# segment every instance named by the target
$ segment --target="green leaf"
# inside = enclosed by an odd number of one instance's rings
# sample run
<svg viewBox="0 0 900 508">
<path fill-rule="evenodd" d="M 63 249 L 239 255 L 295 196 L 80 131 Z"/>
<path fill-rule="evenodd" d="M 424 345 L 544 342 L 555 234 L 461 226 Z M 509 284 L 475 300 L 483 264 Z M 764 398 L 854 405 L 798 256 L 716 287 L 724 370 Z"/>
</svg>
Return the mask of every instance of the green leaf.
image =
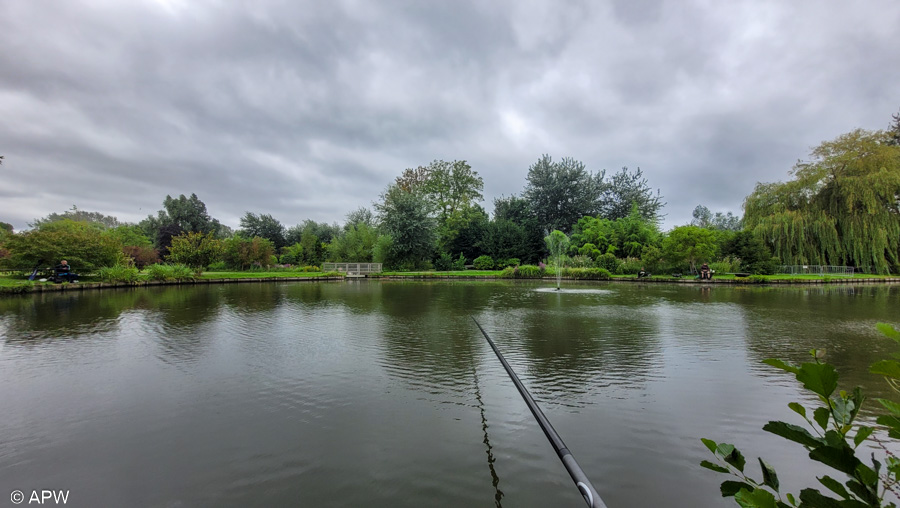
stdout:
<svg viewBox="0 0 900 508">
<path fill-rule="evenodd" d="M 851 418 L 855 419 L 860 409 L 867 398 L 862 394 L 861 388 L 858 386 L 853 389 L 854 390 L 850 398 L 854 403 L 855 407 L 856 408 L 852 411 Z"/>
<path fill-rule="evenodd" d="M 717 447 L 718 446 L 716 442 L 710 439 L 702 438 L 701 439 L 701 440 L 708 449 L 714 454 L 716 453 Z"/>
<path fill-rule="evenodd" d="M 727 455 L 723 456 L 723 460 L 730 465 L 736 468 L 738 471 L 743 472 L 745 464 L 745 459 L 741 453 L 737 448 L 732 447 L 731 452 Z"/>
<path fill-rule="evenodd" d="M 900 331 L 897 330 L 892 326 L 886 323 L 877 323 L 876 327 L 881 333 L 895 341 L 900 342 Z"/>
<path fill-rule="evenodd" d="M 865 485 L 854 479 L 846 482 L 847 487 L 862 501 L 866 503 L 862 506 L 879 506 L 878 497 L 873 487 Z"/>
<path fill-rule="evenodd" d="M 792 402 L 788 404 L 788 407 L 798 414 L 805 418 L 806 418 L 806 408 L 800 404 L 796 402 Z"/>
<path fill-rule="evenodd" d="M 876 399 L 881 405 L 890 411 L 893 415 L 900 416 L 900 405 L 892 401 L 885 399 Z"/>
<path fill-rule="evenodd" d="M 720 473 L 730 473 L 730 471 L 726 468 L 706 460 L 704 460 L 699 464 L 703 467 Z"/>
<path fill-rule="evenodd" d="M 829 398 L 837 387 L 838 375 L 835 369 L 832 365 L 825 363 L 821 364 L 811 363 L 802 364 L 796 377 L 799 382 L 803 383 L 804 387 L 825 398 Z"/>
<path fill-rule="evenodd" d="M 842 427 L 851 424 L 852 422 L 855 406 L 854 402 L 852 400 L 840 398 L 837 398 L 832 401 L 833 415 L 838 425 Z"/>
<path fill-rule="evenodd" d="M 763 484 L 770 487 L 777 493 L 779 489 L 779 481 L 776 472 L 773 467 L 766 462 L 762 458 L 758 458 L 762 472 L 763 478 Z"/>
<path fill-rule="evenodd" d="M 872 364 L 870 367 L 870 373 L 893 378 L 900 378 L 900 362 L 893 360 L 882 360 Z"/>
<path fill-rule="evenodd" d="M 876 421 L 878 424 L 883 425 L 889 427 L 889 437 L 896 439 L 900 439 L 900 420 L 897 416 L 889 415 L 882 415 L 877 418 Z"/>
<path fill-rule="evenodd" d="M 814 410 L 814 420 L 823 430 L 827 429 L 830 418 L 830 411 L 824 407 L 820 407 Z"/>
<path fill-rule="evenodd" d="M 856 458 L 852 449 L 847 446 L 841 448 L 830 446 L 822 446 L 811 451 L 809 455 L 812 459 L 823 463 L 837 470 L 852 476 L 861 462 Z"/>
<path fill-rule="evenodd" d="M 749 491 L 753 491 L 754 487 L 746 482 L 742 482 L 738 481 L 729 480 L 723 482 L 720 486 L 720 492 L 722 493 L 722 497 L 728 497 L 733 496 L 742 489 L 745 489 Z"/>
<path fill-rule="evenodd" d="M 806 506 L 820 508 L 842 508 L 842 503 L 832 498 L 827 497 L 823 495 L 818 491 L 814 489 L 809 488 L 801 491 L 800 496 L 801 506 Z"/>
<path fill-rule="evenodd" d="M 742 508 L 777 508 L 774 495 L 769 491 L 762 489 L 756 489 L 752 491 L 743 489 L 735 494 L 735 500 Z"/>
<path fill-rule="evenodd" d="M 860 426 L 857 431 L 854 437 L 854 442 L 855 446 L 858 446 L 864 441 L 874 432 L 874 428 L 869 427 L 865 426 Z"/>
<path fill-rule="evenodd" d="M 775 358 L 763 359 L 763 363 L 780 369 L 794 374 L 798 374 L 800 370 L 798 367 L 791 364 Z"/>
<path fill-rule="evenodd" d="M 817 479 L 824 485 L 824 486 L 844 499 L 849 499 L 850 495 L 841 483 L 827 475 Z"/>
<path fill-rule="evenodd" d="M 877 486 L 878 482 L 878 475 L 876 471 L 863 463 L 859 463 L 856 468 L 855 472 L 857 478 L 861 480 L 864 485 L 872 487 Z"/>
<path fill-rule="evenodd" d="M 771 421 L 762 428 L 766 431 L 811 448 L 819 446 L 823 444 L 822 440 L 813 436 L 804 428 L 794 425 L 776 421 Z"/>
</svg>

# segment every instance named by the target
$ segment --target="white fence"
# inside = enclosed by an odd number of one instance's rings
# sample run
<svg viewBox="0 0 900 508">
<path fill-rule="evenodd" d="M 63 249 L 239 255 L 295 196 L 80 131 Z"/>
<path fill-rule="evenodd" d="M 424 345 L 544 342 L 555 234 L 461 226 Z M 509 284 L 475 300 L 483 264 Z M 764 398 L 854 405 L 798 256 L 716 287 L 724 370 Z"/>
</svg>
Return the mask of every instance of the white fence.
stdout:
<svg viewBox="0 0 900 508">
<path fill-rule="evenodd" d="M 322 270 L 325 272 L 335 271 L 350 274 L 368 274 L 382 272 L 382 263 L 322 263 Z"/>
<path fill-rule="evenodd" d="M 778 273 L 789 274 L 816 274 L 821 275 L 828 274 L 851 275 L 855 273 L 873 273 L 870 267 L 830 266 L 832 265 L 781 265 L 778 269 Z"/>
</svg>

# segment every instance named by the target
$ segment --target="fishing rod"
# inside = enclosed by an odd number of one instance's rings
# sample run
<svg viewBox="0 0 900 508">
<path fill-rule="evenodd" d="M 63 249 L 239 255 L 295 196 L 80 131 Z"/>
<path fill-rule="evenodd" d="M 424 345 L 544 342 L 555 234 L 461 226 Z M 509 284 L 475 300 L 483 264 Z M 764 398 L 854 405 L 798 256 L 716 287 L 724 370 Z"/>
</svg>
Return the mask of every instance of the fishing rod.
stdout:
<svg viewBox="0 0 900 508">
<path fill-rule="evenodd" d="M 473 320 L 480 330 L 500 361 L 542 429 L 568 472 L 590 508 L 607 508 L 590 481 L 549 421 L 512 369 L 487 333 L 473 316 Z"/>
</svg>

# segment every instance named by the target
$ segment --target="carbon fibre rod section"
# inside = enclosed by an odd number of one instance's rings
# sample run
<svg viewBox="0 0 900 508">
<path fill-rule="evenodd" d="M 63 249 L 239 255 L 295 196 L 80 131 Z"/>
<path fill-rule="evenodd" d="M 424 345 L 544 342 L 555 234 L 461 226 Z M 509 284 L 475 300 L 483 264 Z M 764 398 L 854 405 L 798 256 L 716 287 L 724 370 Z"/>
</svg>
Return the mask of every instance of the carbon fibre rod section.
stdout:
<svg viewBox="0 0 900 508">
<path fill-rule="evenodd" d="M 521 395 L 548 439 L 556 451 L 558 456 L 590 508 L 607 508 L 590 481 L 549 421 L 503 356 L 490 337 L 473 316 L 473 320 L 498 358 Z"/>
</svg>

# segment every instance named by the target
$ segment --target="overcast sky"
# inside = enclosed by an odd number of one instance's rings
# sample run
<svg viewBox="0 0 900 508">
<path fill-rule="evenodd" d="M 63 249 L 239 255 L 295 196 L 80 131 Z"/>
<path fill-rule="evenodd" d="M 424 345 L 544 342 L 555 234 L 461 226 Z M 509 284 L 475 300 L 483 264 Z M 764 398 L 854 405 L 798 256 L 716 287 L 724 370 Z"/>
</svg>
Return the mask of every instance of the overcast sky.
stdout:
<svg viewBox="0 0 900 508">
<path fill-rule="evenodd" d="M 582 1 L 386 1 L 4 0 L 0 4 L 0 138 L 0 220 L 23 230 L 33 219 L 76 206 L 134 222 L 160 209 L 165 195 L 197 193 L 213 217 L 235 228 L 243 212 L 270 213 L 288 227 L 305 219 L 341 222 L 348 211 L 370 205 L 402 170 L 440 160 L 466 159 L 485 180 L 485 209 L 493 211 L 492 198 L 522 192 L 528 167 L 543 154 L 580 159 L 592 171 L 639 167 L 666 200 L 664 229 L 687 223 L 696 204 L 740 214 L 742 201 L 758 181 L 784 180 L 797 159 L 807 157 L 810 147 L 855 128 L 883 129 L 900 107 L 900 3 L 896 0 L 848 1 Z"/>
</svg>

